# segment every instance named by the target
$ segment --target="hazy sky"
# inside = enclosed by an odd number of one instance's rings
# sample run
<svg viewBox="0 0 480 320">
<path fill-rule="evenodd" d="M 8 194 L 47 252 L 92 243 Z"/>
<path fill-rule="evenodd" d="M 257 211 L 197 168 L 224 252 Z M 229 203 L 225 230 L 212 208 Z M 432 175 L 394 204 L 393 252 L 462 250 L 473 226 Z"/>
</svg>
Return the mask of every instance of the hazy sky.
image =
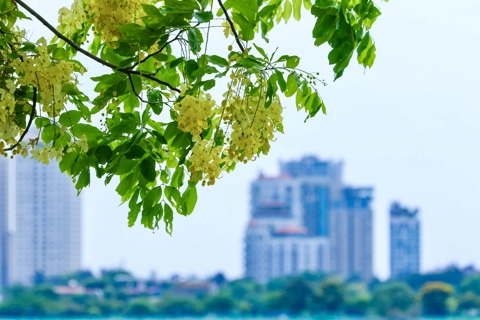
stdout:
<svg viewBox="0 0 480 320">
<path fill-rule="evenodd" d="M 243 271 L 243 236 L 249 214 L 249 183 L 262 171 L 274 174 L 278 169 L 278 160 L 297 159 L 307 154 L 313 154 L 325 159 L 344 160 L 344 181 L 355 186 L 374 186 L 374 273 L 382 277 L 388 275 L 388 209 L 391 201 L 398 200 L 408 206 L 420 208 L 422 224 L 422 270 L 431 270 L 451 263 L 480 265 L 480 255 L 475 247 L 480 241 L 480 215 L 478 203 L 480 189 L 479 148 L 478 138 L 480 134 L 479 81 L 480 61 L 477 56 L 480 48 L 480 30 L 478 23 L 479 0 L 450 1 L 442 0 L 392 0 L 387 3 L 379 3 L 383 13 L 371 31 L 377 46 L 377 58 L 373 69 L 365 71 L 354 62 L 338 82 L 332 83 L 331 67 L 327 65 L 326 50 L 313 47 L 310 35 L 311 23 L 291 21 L 286 27 L 279 28 L 271 37 L 271 49 L 279 46 L 282 53 L 298 54 L 303 57 L 301 68 L 320 71 L 329 85 L 320 91 L 327 105 L 328 116 L 319 115 L 303 124 L 304 114 L 298 113 L 289 101 L 285 100 L 285 133 L 273 145 L 269 155 L 247 165 L 240 165 L 234 173 L 226 175 L 214 186 L 201 188 L 196 211 L 189 217 L 175 216 L 173 237 L 167 236 L 162 229 L 154 233 L 141 227 L 127 228 L 127 208 L 120 205 L 113 185 L 105 187 L 102 181 L 94 181 L 90 189 L 84 191 L 84 267 L 95 269 L 122 266 L 145 278 L 153 271 L 162 278 L 174 273 L 205 276 L 222 270 L 230 277 L 240 277 Z M 27 0 L 29 4 L 55 24 L 57 8 L 71 4 L 64 0 L 47 1 Z M 33 37 L 48 33 L 35 26 Z M 102 71 L 97 65 L 89 64 L 91 72 Z"/>
</svg>

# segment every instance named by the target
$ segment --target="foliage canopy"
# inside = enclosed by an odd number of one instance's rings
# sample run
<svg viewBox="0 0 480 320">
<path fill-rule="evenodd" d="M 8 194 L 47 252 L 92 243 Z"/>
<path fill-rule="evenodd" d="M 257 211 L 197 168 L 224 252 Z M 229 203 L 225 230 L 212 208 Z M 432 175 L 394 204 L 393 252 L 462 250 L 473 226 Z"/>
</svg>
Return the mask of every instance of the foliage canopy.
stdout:
<svg viewBox="0 0 480 320">
<path fill-rule="evenodd" d="M 110 183 L 115 175 L 119 177 L 116 189 L 123 203 L 129 203 L 128 225 L 132 226 L 139 219 L 146 228 L 156 229 L 163 220 L 167 232 L 171 234 L 174 211 L 182 215 L 191 215 L 197 200 L 196 184 L 213 185 L 222 173 L 232 171 L 239 162 L 246 163 L 268 152 L 276 134 L 283 131 L 281 96 L 289 98 L 298 110 L 304 110 L 309 118 L 326 109 L 317 89 L 323 83 L 316 74 L 299 69 L 300 57 L 296 55 L 277 55 L 260 47 L 275 26 L 290 19 L 300 20 L 303 13 L 312 14 L 315 22 L 311 33 L 315 46 L 330 45 L 328 60 L 333 67 L 336 79 L 340 78 L 355 53 L 359 64 L 371 68 L 375 59 L 375 46 L 369 30 L 381 12 L 372 0 L 190 0 L 74 0 L 70 8 L 60 8 L 57 27 L 53 26 L 22 0 L 0 0 L 0 154 L 7 156 L 30 156 L 46 164 L 55 158 L 62 172 L 66 172 L 72 177 L 79 192 L 89 185 L 92 173 Z M 93 95 L 83 92 L 78 80 L 87 69 L 76 58 L 79 54 L 109 68 L 109 72 L 90 79 L 96 84 Z M 29 40 L 18 24 L 20 19 L 39 19 L 52 33 L 52 39 Z M 232 40 L 222 55 L 212 54 L 209 43 L 216 34 L 214 27 L 223 27 L 224 35 Z M 220 85 L 226 85 L 224 94 L 213 98 L 210 92 Z M 27 134 L 35 126 L 39 133 L 32 139 L 27 139 Z"/>
</svg>

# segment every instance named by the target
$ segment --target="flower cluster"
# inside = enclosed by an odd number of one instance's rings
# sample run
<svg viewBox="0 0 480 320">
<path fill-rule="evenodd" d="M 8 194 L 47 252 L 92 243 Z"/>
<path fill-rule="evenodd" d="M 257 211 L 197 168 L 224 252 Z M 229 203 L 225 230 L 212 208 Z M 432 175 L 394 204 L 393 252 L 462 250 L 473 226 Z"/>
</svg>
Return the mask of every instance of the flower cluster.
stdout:
<svg viewBox="0 0 480 320">
<path fill-rule="evenodd" d="M 231 97 L 222 104 L 224 109 L 222 111 L 224 120 L 231 128 L 229 147 L 226 153 L 231 161 L 240 161 L 245 163 L 261 153 L 267 154 L 270 148 L 270 143 L 274 138 L 274 133 L 281 127 L 283 119 L 281 115 L 283 110 L 281 106 L 279 98 L 275 97 L 268 108 L 265 107 L 266 101 L 266 95 L 265 88 L 268 86 L 260 79 L 260 88 L 257 94 L 252 96 L 242 97 L 231 92 L 229 95 Z"/>
<path fill-rule="evenodd" d="M 246 74 L 245 70 L 237 70 L 231 73 L 231 81 L 228 89 L 220 106 L 215 107 L 215 103 L 208 95 L 204 98 L 198 98 L 188 95 L 174 105 L 179 114 L 177 120 L 179 129 L 192 133 L 195 143 L 189 160 L 190 164 L 189 169 L 192 181 L 202 181 L 203 185 L 212 185 L 219 176 L 223 170 L 227 170 L 233 163 L 250 161 L 262 153 L 267 154 L 276 131 L 282 131 L 282 107 L 278 96 L 273 97 L 267 102 L 267 81 L 260 75 L 254 84 Z M 210 126 L 213 126 L 214 134 L 209 135 L 208 139 L 199 135 Z M 248 92 L 244 89 L 248 86 L 250 88 Z"/>
<path fill-rule="evenodd" d="M 51 57 L 45 39 L 41 38 L 35 46 L 35 50 L 27 51 L 17 51 L 15 43 L 22 43 L 23 31 L 16 30 L 12 33 L 14 40 L 10 45 L 1 47 L 0 55 L 5 56 L 13 52 L 17 58 L 3 60 L 0 83 L 0 155 L 7 156 L 21 155 L 26 158 L 30 151 L 33 158 L 47 164 L 51 159 L 62 160 L 64 146 L 48 144 L 38 144 L 38 137 L 30 140 L 31 142 L 19 141 L 20 135 L 24 141 L 29 137 L 24 135 L 25 125 L 20 127 L 18 119 L 27 116 L 30 122 L 33 107 L 37 109 L 33 114 L 35 118 L 43 112 L 42 117 L 46 119 L 58 117 L 65 107 L 68 101 L 68 96 L 63 90 L 66 85 L 76 86 L 78 80 L 74 77 L 75 63 L 63 60 L 58 61 Z M 36 104 L 32 105 L 29 101 L 32 87 L 36 90 L 35 100 Z M 81 144 L 84 140 L 80 139 L 78 143 L 83 150 Z M 61 132 L 63 136 L 66 132 L 62 128 Z"/>
<path fill-rule="evenodd" d="M 78 31 L 82 29 L 82 24 L 87 21 L 87 15 L 84 8 L 84 1 L 80 0 L 74 0 L 70 9 L 64 7 L 59 10 L 59 15 L 58 22 L 61 24 L 58 28 L 59 31 L 66 36 L 72 38 L 74 34 Z"/>
<path fill-rule="evenodd" d="M 131 23 L 141 23 L 141 17 L 146 16 L 141 5 L 144 4 L 148 4 L 152 1 L 144 0 L 85 0 L 87 4 L 87 10 L 95 27 L 95 31 L 99 34 L 100 38 L 109 45 L 112 45 L 112 43 L 121 39 L 122 35 L 118 27 L 119 25 L 123 25 Z"/>
<path fill-rule="evenodd" d="M 189 95 L 185 95 L 181 101 L 175 103 L 175 108 L 178 112 L 177 120 L 179 129 L 186 132 L 190 132 L 195 140 L 200 140 L 200 136 L 201 132 L 209 127 L 207 119 L 211 117 L 213 113 L 213 107 L 215 106 L 215 102 L 208 93 L 207 95 L 200 95 L 196 97 Z"/>
<path fill-rule="evenodd" d="M 209 185 L 213 185 L 221 173 L 221 166 L 223 162 L 221 155 L 223 147 L 221 146 L 215 146 L 213 141 L 202 140 L 196 142 L 192 150 L 192 154 L 189 159 L 190 163 L 189 170 L 191 174 L 191 180 L 198 181 L 202 180 L 202 185 L 208 184 Z"/>
<path fill-rule="evenodd" d="M 32 157 L 32 159 L 36 159 L 38 161 L 47 165 L 48 165 L 50 160 L 54 158 L 59 162 L 61 161 L 64 154 L 62 150 L 60 149 L 56 149 L 52 146 L 46 146 L 42 147 L 36 146 L 36 147 L 32 149 L 31 153 Z"/>
<path fill-rule="evenodd" d="M 57 62 L 51 60 L 47 47 L 46 40 L 42 37 L 37 43 L 38 55 L 34 56 L 23 54 L 21 59 L 14 60 L 11 64 L 18 76 L 17 85 L 26 86 L 30 85 L 37 88 L 40 94 L 38 102 L 42 104 L 42 110 L 52 117 L 56 117 L 63 108 L 67 102 L 67 97 L 66 93 L 61 91 L 63 86 L 70 83 L 76 84 L 76 80 L 73 76 L 74 70 L 74 63 L 62 60 Z"/>
<path fill-rule="evenodd" d="M 12 80 L 6 78 L 5 83 L 5 89 L 0 88 L 0 139 L 7 141 L 12 141 L 16 137 L 19 132 L 19 128 L 17 126 L 14 122 L 15 114 L 14 114 L 16 102 L 14 95 L 15 91 L 15 85 Z"/>
</svg>

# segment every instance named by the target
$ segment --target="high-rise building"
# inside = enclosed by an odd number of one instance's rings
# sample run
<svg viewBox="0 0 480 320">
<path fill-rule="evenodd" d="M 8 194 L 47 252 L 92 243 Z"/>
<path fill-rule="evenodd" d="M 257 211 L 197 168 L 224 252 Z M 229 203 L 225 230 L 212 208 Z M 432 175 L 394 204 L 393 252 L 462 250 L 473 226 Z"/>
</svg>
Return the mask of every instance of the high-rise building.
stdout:
<svg viewBox="0 0 480 320">
<path fill-rule="evenodd" d="M 365 279 L 372 278 L 372 215 L 370 207 L 372 188 L 353 189 L 345 187 L 342 181 L 342 162 L 322 161 L 314 157 L 310 156 L 297 161 L 281 163 L 280 175 L 276 177 L 267 177 L 261 174 L 251 185 L 251 220 L 246 233 L 245 244 L 245 275 L 263 282 L 275 277 L 300 273 L 305 271 L 322 272 L 333 272 L 346 277 L 357 275 Z"/>
<path fill-rule="evenodd" d="M 349 277 L 356 277 L 367 280 L 372 278 L 373 251 L 372 244 L 372 211 L 370 206 L 373 191 L 372 188 L 347 188 L 342 189 L 342 199 L 337 206 L 331 209 L 331 231 L 330 242 L 333 257 L 332 262 L 332 269 L 336 274 L 346 278 Z"/>
<path fill-rule="evenodd" d="M 397 278 L 411 274 L 419 273 L 420 269 L 420 223 L 418 217 L 418 209 L 411 210 L 401 206 L 399 203 L 392 203 L 390 210 L 390 260 L 391 278 Z"/>
<path fill-rule="evenodd" d="M 73 183 L 67 175 L 59 172 L 57 164 L 44 165 L 27 158 L 16 157 L 15 188 L 15 199 L 10 199 L 15 201 L 15 225 L 14 240 L 11 248 L 13 252 L 11 265 L 10 282 L 31 285 L 37 275 L 44 276 L 59 275 L 78 270 L 81 262 L 81 213 L 80 200 L 77 196 Z"/>
<path fill-rule="evenodd" d="M 8 225 L 9 221 L 8 216 L 8 173 L 7 160 L 0 156 L 0 287 L 4 287 L 8 284 L 9 262 L 9 227 Z"/>
</svg>

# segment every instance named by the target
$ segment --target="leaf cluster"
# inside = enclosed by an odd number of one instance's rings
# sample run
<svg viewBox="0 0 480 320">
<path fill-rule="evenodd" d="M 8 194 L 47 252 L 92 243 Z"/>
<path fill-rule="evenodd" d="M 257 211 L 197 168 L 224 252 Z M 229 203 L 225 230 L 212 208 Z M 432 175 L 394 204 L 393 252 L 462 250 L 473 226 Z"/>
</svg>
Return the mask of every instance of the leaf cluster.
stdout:
<svg viewBox="0 0 480 320">
<path fill-rule="evenodd" d="M 255 0 L 215 2 L 206 0 L 167 0 L 160 2 L 141 0 L 124 0 L 140 10 L 134 14 L 139 17 L 127 23 L 112 26 L 118 37 L 107 39 L 107 32 L 100 22 L 100 12 L 94 12 L 92 3 L 101 4 L 100 0 L 74 1 L 71 9 L 63 8 L 60 12 L 60 24 L 57 29 L 21 0 L 0 1 L 0 89 L 1 93 L 14 86 L 15 107 L 0 105 L 0 114 L 8 112 L 8 121 L 0 119 L 0 127 L 6 122 L 13 127 L 11 137 L 0 139 L 0 153 L 7 155 L 31 154 L 44 162 L 56 155 L 61 170 L 72 177 L 79 192 L 90 184 L 92 174 L 108 183 L 114 182 L 122 203 L 129 205 L 128 225 L 133 226 L 138 219 L 146 228 L 157 229 L 162 221 L 167 232 L 172 233 L 174 212 L 187 216 L 193 212 L 197 199 L 197 180 L 190 170 L 192 150 L 200 141 L 189 132 L 178 128 L 179 104 L 186 95 L 199 97 L 228 81 L 230 91 L 235 80 L 230 81 L 227 76 L 236 74 L 253 81 L 237 84 L 233 89 L 245 99 L 264 100 L 261 107 L 267 109 L 282 96 L 293 99 L 297 110 L 304 109 L 309 119 L 321 111 L 326 114 L 326 107 L 318 90 L 324 83 L 316 73 L 299 70 L 300 56 L 292 54 L 278 57 L 258 45 L 257 36 L 267 40 L 269 34 L 281 21 L 300 20 L 303 14 L 311 14 L 315 19 L 311 35 L 316 46 L 327 44 L 332 48 L 327 58 L 334 67 L 335 79 L 341 77 L 356 50 L 359 64 L 371 68 L 375 58 L 375 46 L 369 30 L 381 12 L 372 0 Z M 73 71 L 60 87 L 62 101 L 60 107 L 54 104 L 53 111 L 45 112 L 47 95 L 60 95 L 32 80 L 27 86 L 19 83 L 28 74 L 16 72 L 13 62 L 33 57 L 40 57 L 46 49 L 52 67 L 67 62 Z M 215 146 L 227 147 L 230 127 L 224 126 L 222 114 L 215 112 L 205 119 L 208 124 L 199 140 L 211 140 Z M 31 42 L 23 37 L 17 26 L 19 19 L 36 18 L 53 32 L 51 43 Z M 83 92 L 77 79 L 86 70 L 76 57 L 80 54 L 110 69 L 105 74 L 90 78 L 96 84 L 93 96 Z M 220 20 L 225 22 L 226 32 L 232 31 L 236 48 L 230 47 L 223 56 L 210 53 L 208 42 Z M 39 130 L 38 137 L 27 142 L 22 140 L 33 125 Z M 221 161 L 221 170 L 233 170 L 239 159 L 230 159 L 229 165 Z M 268 147 L 256 151 L 256 156 L 268 153 Z M 283 132 L 282 123 L 276 123 L 275 131 Z M 110 10 L 117 13 L 125 7 L 119 6 Z M 215 110 L 222 110 L 219 102 Z M 45 154 L 39 149 L 48 148 Z"/>
</svg>

